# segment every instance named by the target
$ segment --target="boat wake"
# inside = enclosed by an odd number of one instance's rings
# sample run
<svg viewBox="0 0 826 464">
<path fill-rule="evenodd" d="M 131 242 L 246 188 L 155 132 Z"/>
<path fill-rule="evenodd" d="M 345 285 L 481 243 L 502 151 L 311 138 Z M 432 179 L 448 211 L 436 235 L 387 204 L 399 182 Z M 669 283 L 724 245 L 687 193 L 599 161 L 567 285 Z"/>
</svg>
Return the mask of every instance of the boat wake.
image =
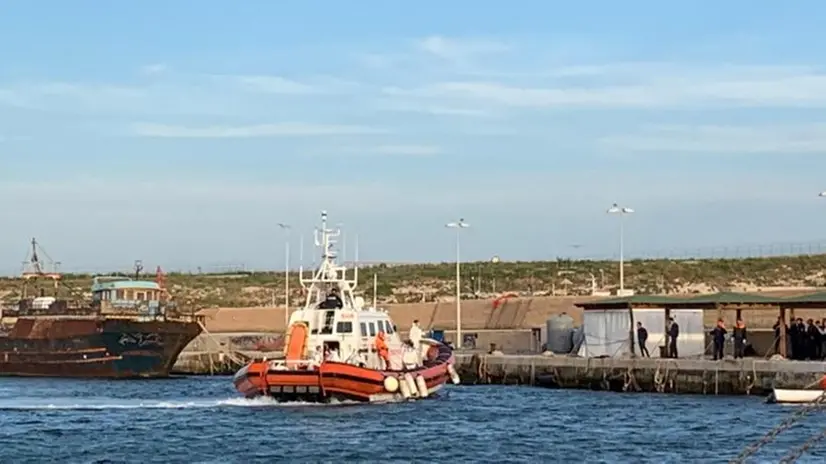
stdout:
<svg viewBox="0 0 826 464">
<path fill-rule="evenodd" d="M 107 398 L 31 398 L 20 397 L 12 399 L 8 398 L 0 399 L 0 411 L 33 410 L 101 410 L 124 409 L 197 409 L 247 407 L 308 407 L 339 406 L 351 404 L 359 404 L 356 402 L 334 402 L 326 404 L 303 402 L 278 402 L 268 397 L 260 397 L 251 399 L 241 398 L 178 400 L 125 399 Z"/>
</svg>

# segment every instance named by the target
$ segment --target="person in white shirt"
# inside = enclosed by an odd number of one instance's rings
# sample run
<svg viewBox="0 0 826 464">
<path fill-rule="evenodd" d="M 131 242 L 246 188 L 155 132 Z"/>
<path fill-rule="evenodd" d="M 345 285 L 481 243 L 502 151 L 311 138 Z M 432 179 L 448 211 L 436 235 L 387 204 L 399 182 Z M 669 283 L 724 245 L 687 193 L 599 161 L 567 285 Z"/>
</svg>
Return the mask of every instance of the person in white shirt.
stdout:
<svg viewBox="0 0 826 464">
<path fill-rule="evenodd" d="M 338 349 L 331 349 L 329 352 L 326 360 L 330 362 L 340 362 L 339 353 Z"/>
<path fill-rule="evenodd" d="M 408 341 L 402 345 L 402 364 L 404 370 L 413 370 L 419 367 L 419 361 L 420 361 L 418 353 L 414 350 L 412 342 Z"/>
<path fill-rule="evenodd" d="M 310 363 L 310 367 L 315 368 L 319 367 L 322 363 L 324 359 L 324 355 L 323 351 L 322 346 L 317 346 L 314 352 Z"/>
<path fill-rule="evenodd" d="M 414 320 L 412 326 L 409 331 L 409 339 L 411 343 L 412 347 L 415 351 L 418 359 L 420 359 L 420 345 L 422 337 L 422 330 L 419 326 L 419 320 Z"/>
<path fill-rule="evenodd" d="M 419 320 L 414 320 L 411 328 L 409 331 L 409 340 L 413 343 L 413 347 L 418 350 L 423 334 L 422 330 L 419 326 Z"/>
</svg>

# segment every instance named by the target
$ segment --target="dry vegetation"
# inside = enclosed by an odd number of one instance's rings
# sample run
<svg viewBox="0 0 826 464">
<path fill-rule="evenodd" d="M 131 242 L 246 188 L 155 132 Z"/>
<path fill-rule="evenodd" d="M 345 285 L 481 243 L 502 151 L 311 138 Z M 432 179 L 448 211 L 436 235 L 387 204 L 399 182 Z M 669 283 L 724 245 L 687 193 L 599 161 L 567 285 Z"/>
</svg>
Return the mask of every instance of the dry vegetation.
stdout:
<svg viewBox="0 0 826 464">
<path fill-rule="evenodd" d="M 825 284 L 826 255 L 812 255 L 741 259 L 685 260 L 634 260 L 626 262 L 625 286 L 643 294 L 665 293 L 702 293 L 722 290 L 743 291 L 771 290 L 780 288 L 821 286 Z M 464 263 L 462 267 L 463 296 L 472 297 L 490 297 L 503 292 L 513 292 L 525 295 L 586 295 L 592 292 L 592 275 L 598 291 L 610 291 L 618 286 L 618 263 L 606 261 L 579 261 L 560 260 L 541 262 Z M 284 303 L 284 273 L 258 272 L 216 275 L 208 274 L 168 274 L 167 285 L 178 303 L 201 307 L 233 307 L 270 306 L 274 298 L 279 305 Z M 450 299 L 455 291 L 455 263 L 409 265 L 379 265 L 360 270 L 360 291 L 371 295 L 373 273 L 378 277 L 377 293 L 382 303 L 432 301 Z M 19 279 L 0 279 L 0 299 L 13 300 L 21 288 Z M 67 275 L 64 280 L 68 286 L 87 291 L 92 281 L 91 275 Z M 300 298 L 297 275 L 291 274 L 291 285 L 295 292 L 290 298 Z"/>
</svg>

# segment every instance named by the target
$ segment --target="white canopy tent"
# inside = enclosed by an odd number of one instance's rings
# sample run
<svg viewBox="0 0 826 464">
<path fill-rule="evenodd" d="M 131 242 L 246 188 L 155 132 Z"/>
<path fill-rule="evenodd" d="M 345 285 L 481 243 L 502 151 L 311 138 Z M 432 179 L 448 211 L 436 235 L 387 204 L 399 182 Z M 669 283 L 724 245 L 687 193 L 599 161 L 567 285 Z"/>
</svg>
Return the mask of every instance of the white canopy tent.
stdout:
<svg viewBox="0 0 826 464">
<path fill-rule="evenodd" d="M 577 354 L 581 357 L 621 357 L 630 355 L 631 311 L 633 311 L 634 323 L 633 335 L 636 346 L 636 323 L 641 322 L 648 332 L 646 347 L 652 357 L 660 357 L 659 347 L 665 344 L 665 330 L 666 310 L 662 308 L 641 308 L 630 310 L 626 308 L 616 309 L 591 309 L 583 311 L 583 329 L 585 339 Z M 677 344 L 679 357 L 695 357 L 705 354 L 705 333 L 703 325 L 703 311 L 696 309 L 671 309 L 670 314 L 680 326 L 680 333 Z M 636 355 L 640 354 L 639 348 L 635 347 Z"/>
</svg>

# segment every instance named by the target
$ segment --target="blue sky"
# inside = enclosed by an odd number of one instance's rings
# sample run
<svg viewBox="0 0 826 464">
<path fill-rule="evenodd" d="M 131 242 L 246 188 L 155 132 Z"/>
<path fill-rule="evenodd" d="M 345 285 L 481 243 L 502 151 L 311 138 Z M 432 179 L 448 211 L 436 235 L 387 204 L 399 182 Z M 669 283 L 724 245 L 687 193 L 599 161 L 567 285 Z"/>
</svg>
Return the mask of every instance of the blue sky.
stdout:
<svg viewBox="0 0 826 464">
<path fill-rule="evenodd" d="M 408 261 L 452 260 L 453 237 L 442 225 L 460 216 L 472 224 L 463 241 L 463 254 L 471 259 L 543 259 L 560 255 L 605 256 L 617 251 L 617 220 L 604 212 L 615 201 L 638 211 L 626 221 L 627 253 L 755 243 L 819 240 L 826 225 L 826 200 L 815 195 L 826 188 L 826 63 L 821 50 L 826 3 L 730 1 L 522 2 L 419 1 L 408 5 L 377 0 L 356 2 L 188 1 L 96 2 L 0 2 L 0 212 L 0 272 L 16 272 L 32 235 L 67 269 L 127 269 L 135 258 L 172 269 L 238 263 L 257 268 L 282 266 L 284 236 L 276 223 L 289 222 L 298 231 L 310 231 L 322 208 L 359 240 L 363 260 Z"/>
</svg>

